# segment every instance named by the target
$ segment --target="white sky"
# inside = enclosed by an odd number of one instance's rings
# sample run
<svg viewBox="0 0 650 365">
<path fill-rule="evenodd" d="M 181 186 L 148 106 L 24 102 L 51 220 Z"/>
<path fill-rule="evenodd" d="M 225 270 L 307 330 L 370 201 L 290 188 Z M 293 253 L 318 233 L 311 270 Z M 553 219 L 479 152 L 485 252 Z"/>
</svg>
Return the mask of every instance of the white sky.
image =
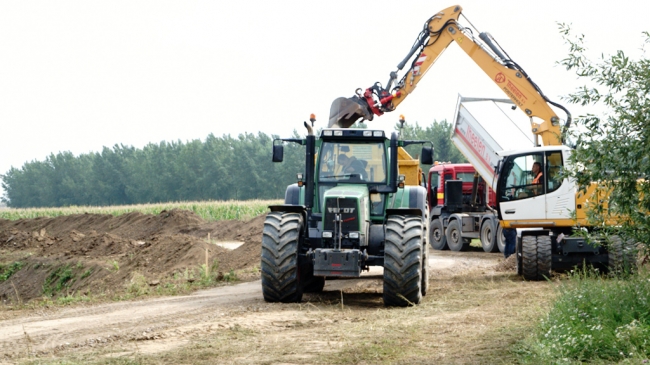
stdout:
<svg viewBox="0 0 650 365">
<path fill-rule="evenodd" d="M 140 1 L 78 1 L 0 1 L 0 174 L 33 160 L 43 160 L 51 153 L 70 151 L 77 155 L 120 144 L 142 147 L 150 142 L 203 139 L 211 132 L 218 136 L 259 131 L 287 136 L 295 129 L 303 132 L 302 122 L 315 112 L 318 127 L 326 127 L 331 101 L 340 96 L 352 96 L 356 88 L 387 82 L 388 76 L 407 53 L 427 18 L 454 3 L 427 1 L 330 0 L 326 1 Z M 583 33 L 594 55 L 613 53 L 619 49 L 636 56 L 643 40 L 641 32 L 650 29 L 647 19 L 650 2 L 625 0 L 613 2 L 595 1 L 548 0 L 543 2 L 467 0 L 461 3 L 464 15 L 481 31 L 489 31 L 510 56 L 521 65 L 551 100 L 558 102 L 578 85 L 574 76 L 554 64 L 568 54 L 555 22 L 571 23 L 575 33 Z M 453 43 L 400 108 L 369 123 L 369 127 L 391 130 L 401 113 L 411 122 L 426 125 L 435 120 L 452 120 L 457 95 L 480 97 L 506 97 L 458 47 Z M 576 117 L 581 111 L 565 104 Z M 462 25 L 470 25 L 461 17 Z"/>
</svg>

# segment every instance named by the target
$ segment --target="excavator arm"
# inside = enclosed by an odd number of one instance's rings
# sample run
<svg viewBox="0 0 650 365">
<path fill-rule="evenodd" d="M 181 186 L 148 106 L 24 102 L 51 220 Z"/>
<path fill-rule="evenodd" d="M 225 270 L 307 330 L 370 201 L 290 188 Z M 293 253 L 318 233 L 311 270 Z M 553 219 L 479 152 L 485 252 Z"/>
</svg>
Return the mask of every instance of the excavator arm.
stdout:
<svg viewBox="0 0 650 365">
<path fill-rule="evenodd" d="M 372 120 L 374 116 L 395 110 L 416 87 L 426 73 L 450 44 L 454 41 L 502 90 L 531 120 L 531 128 L 534 135 L 541 137 L 544 146 L 562 145 L 564 140 L 559 119 L 549 105 L 553 105 L 563 110 L 567 115 L 565 130 L 570 126 L 571 115 L 564 107 L 549 100 L 521 67 L 509 58 L 488 33 L 479 33 L 479 39 L 475 38 L 472 29 L 464 27 L 457 22 L 463 8 L 457 5 L 445 9 L 428 19 L 425 25 L 405 59 L 397 66 L 398 70 L 390 73 L 390 79 L 385 89 L 379 82 L 365 90 L 357 89 L 356 95 L 350 98 L 338 97 L 331 105 L 329 127 L 337 126 L 347 128 L 359 120 Z M 401 79 L 397 80 L 397 72 L 401 71 L 410 59 L 412 60 L 409 69 Z"/>
</svg>

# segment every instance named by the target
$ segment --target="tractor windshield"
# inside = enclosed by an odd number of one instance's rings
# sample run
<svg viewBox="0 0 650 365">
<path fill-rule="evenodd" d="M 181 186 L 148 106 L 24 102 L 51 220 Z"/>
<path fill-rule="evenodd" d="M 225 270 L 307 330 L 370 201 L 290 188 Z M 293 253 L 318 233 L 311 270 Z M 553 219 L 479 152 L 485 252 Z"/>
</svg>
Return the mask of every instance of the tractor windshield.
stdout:
<svg viewBox="0 0 650 365">
<path fill-rule="evenodd" d="M 319 181 L 324 182 L 369 183 L 385 183 L 386 179 L 386 157 L 384 144 L 380 142 L 323 142 L 320 150 L 318 167 Z"/>
</svg>

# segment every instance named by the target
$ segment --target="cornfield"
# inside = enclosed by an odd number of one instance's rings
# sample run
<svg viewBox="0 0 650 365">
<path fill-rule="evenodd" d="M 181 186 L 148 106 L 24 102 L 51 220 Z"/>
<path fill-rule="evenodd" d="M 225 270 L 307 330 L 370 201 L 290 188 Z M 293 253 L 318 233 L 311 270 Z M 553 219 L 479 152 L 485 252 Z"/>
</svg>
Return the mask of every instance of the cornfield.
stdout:
<svg viewBox="0 0 650 365">
<path fill-rule="evenodd" d="M 282 204 L 282 200 L 251 200 L 247 201 L 217 201 L 175 202 L 165 203 L 99 207 L 85 206 L 75 206 L 56 208 L 0 209 L 0 219 L 16 220 L 20 219 L 44 217 L 55 217 L 65 215 L 82 214 L 86 213 L 95 214 L 110 214 L 116 216 L 136 211 L 145 214 L 158 214 L 165 210 L 179 209 L 192 211 L 202 218 L 207 221 L 232 220 L 248 220 L 267 212 L 269 205 Z"/>
</svg>

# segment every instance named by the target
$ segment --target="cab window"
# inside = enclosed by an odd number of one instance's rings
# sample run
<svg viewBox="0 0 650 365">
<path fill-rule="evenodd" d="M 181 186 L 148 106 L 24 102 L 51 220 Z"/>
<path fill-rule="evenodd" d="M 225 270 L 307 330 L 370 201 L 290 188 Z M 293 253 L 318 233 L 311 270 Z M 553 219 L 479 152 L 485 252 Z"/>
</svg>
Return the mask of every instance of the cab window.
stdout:
<svg viewBox="0 0 650 365">
<path fill-rule="evenodd" d="M 528 198 L 544 194 L 546 182 L 544 171 L 544 162 L 542 153 L 535 153 L 515 157 L 507 162 L 504 168 L 500 179 L 505 180 L 505 184 L 501 184 L 500 196 L 504 197 L 507 200 L 516 200 Z"/>
<path fill-rule="evenodd" d="M 563 166 L 562 153 L 558 151 L 551 151 L 547 152 L 546 159 L 547 163 L 546 168 L 547 193 L 553 192 L 559 188 L 562 183 L 561 173 Z"/>
</svg>

